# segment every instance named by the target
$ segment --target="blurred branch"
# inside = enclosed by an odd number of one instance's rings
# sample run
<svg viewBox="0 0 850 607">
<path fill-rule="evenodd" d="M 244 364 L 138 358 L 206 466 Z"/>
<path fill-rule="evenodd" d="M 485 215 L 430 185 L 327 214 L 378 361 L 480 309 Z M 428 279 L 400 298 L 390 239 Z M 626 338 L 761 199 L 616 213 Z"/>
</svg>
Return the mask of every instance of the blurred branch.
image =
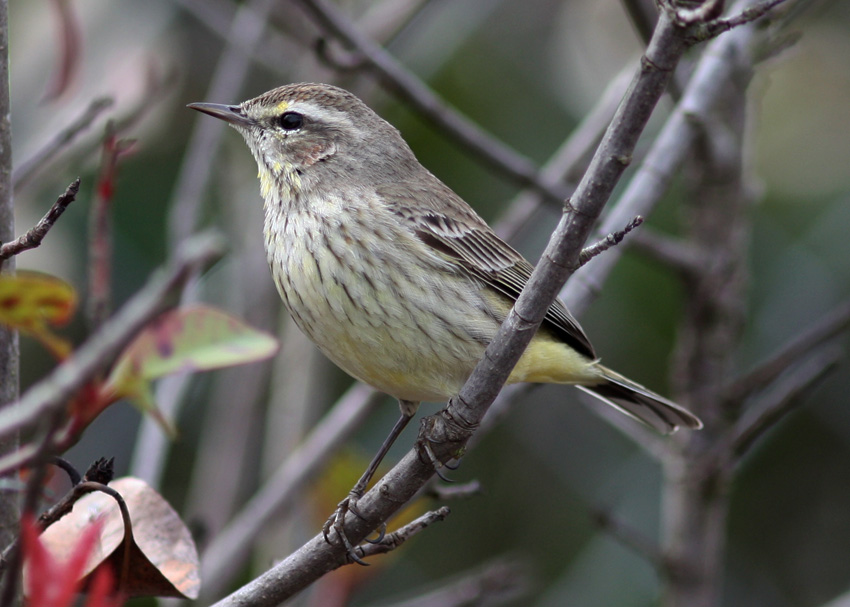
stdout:
<svg viewBox="0 0 850 607">
<path fill-rule="evenodd" d="M 175 247 L 196 229 L 203 194 L 206 189 L 225 128 L 211 121 L 196 120 L 183 160 L 171 202 L 168 227 L 170 246 Z M 274 5 L 274 0 L 250 0 L 239 7 L 235 14 L 226 38 L 226 47 L 217 64 L 215 72 L 207 93 L 209 100 L 227 100 L 235 98 L 242 88 L 251 65 L 251 56 L 242 49 L 254 49 L 261 42 L 269 15 Z"/>
<path fill-rule="evenodd" d="M 649 538 L 634 528 L 604 510 L 595 510 L 591 514 L 594 521 L 601 530 L 607 533 L 615 540 L 648 562 L 660 575 L 668 575 L 667 563 L 663 553 L 658 545 Z"/>
<path fill-rule="evenodd" d="M 0 412 L 0 437 L 6 438 L 21 430 L 32 427 L 46 415 L 64 407 L 82 385 L 112 361 L 141 328 L 167 307 L 168 302 L 194 272 L 208 265 L 223 253 L 224 244 L 215 234 L 203 233 L 185 242 L 165 267 L 158 272 L 112 317 L 65 361 L 32 387 L 15 403 Z M 8 455 L 0 460 L 0 472 L 9 471 Z"/>
<path fill-rule="evenodd" d="M 722 83 L 729 82 L 756 35 L 756 28 L 744 27 L 734 30 L 710 43 L 703 53 L 680 101 L 653 143 L 645 159 L 616 203 L 597 229 L 597 234 L 602 235 L 615 231 L 636 215 L 649 216 L 663 195 L 700 134 L 704 131 L 702 124 L 709 120 L 713 109 L 722 97 Z M 626 248 L 619 247 L 577 271 L 562 294 L 573 314 L 580 314 L 598 294 L 605 280 Z"/>
<path fill-rule="evenodd" d="M 270 521 L 281 516 L 302 493 L 303 487 L 361 423 L 385 396 L 362 384 L 355 384 L 337 403 L 313 429 L 297 448 L 214 539 L 202 556 L 203 597 L 216 596 L 239 572 L 239 566 L 250 550 L 252 544 Z"/>
<path fill-rule="evenodd" d="M 410 593 L 414 598 L 392 603 L 383 607 L 478 607 L 498 605 L 508 603 L 512 604 L 529 590 L 529 577 L 522 563 L 507 559 L 499 559 L 471 571 L 463 573 L 442 587 L 429 591 L 418 590 Z"/>
<path fill-rule="evenodd" d="M 89 228 L 89 238 L 87 312 L 90 330 L 98 329 L 109 315 L 111 306 L 113 246 L 112 229 L 112 206 L 116 185 L 118 162 L 121 156 L 127 153 L 134 144 L 133 140 L 118 139 L 114 124 L 110 121 L 107 125 L 102 144 L 101 165 L 94 200 L 90 207 Z"/>
<path fill-rule="evenodd" d="M 790 367 L 798 363 L 800 358 L 847 329 L 850 325 L 850 301 L 847 301 L 823 316 L 820 320 L 780 348 L 773 356 L 742 376 L 734 380 L 724 391 L 723 397 L 726 402 L 732 403 L 742 401 L 772 382 Z"/>
<path fill-rule="evenodd" d="M 703 271 L 708 260 L 690 243 L 682 239 L 655 231 L 650 228 L 645 228 L 635 233 L 632 239 L 632 245 L 636 250 L 649 258 L 666 265 L 673 269 L 685 274 L 693 274 Z"/>
<path fill-rule="evenodd" d="M 635 66 L 629 65 L 617 74 L 606 87 L 598 101 L 544 166 L 540 172 L 549 183 L 565 183 L 571 194 L 574 189 L 574 184 L 579 180 L 599 143 L 629 85 Z M 513 237 L 540 207 L 545 202 L 551 202 L 552 199 L 531 188 L 526 188 L 516 196 L 503 216 L 493 228 L 505 240 L 510 241 Z"/>
<path fill-rule="evenodd" d="M 45 167 L 55 156 L 76 139 L 81 132 L 89 128 L 94 121 L 107 109 L 113 105 L 114 101 L 111 97 L 102 97 L 92 100 L 86 110 L 75 120 L 62 130 L 49 142 L 29 158 L 18 164 L 13 171 L 12 180 L 15 191 L 27 184 L 34 175 Z"/>
<path fill-rule="evenodd" d="M 347 46 L 363 57 L 365 65 L 379 78 L 382 83 L 459 143 L 498 170 L 523 185 L 531 187 L 558 201 L 562 201 L 568 194 L 564 187 L 549 180 L 526 158 L 519 155 L 511 148 L 486 133 L 473 122 L 448 105 L 420 80 L 408 71 L 384 49 L 356 29 L 351 22 L 338 11 L 335 6 L 324 0 L 299 0 L 299 2 L 323 29 L 340 40 Z"/>
<path fill-rule="evenodd" d="M 244 4 L 238 5 L 227 0 L 176 0 L 177 4 L 192 15 L 224 41 L 228 47 L 236 50 L 273 73 L 282 75 L 286 73 L 287 63 L 280 60 L 286 54 L 281 51 L 287 48 L 285 37 L 279 32 L 270 28 L 268 24 L 268 14 L 262 11 L 260 7 Z M 237 13 L 246 12 L 251 13 L 241 19 L 250 18 L 258 23 L 266 22 L 261 45 L 252 37 L 241 38 L 233 36 L 232 28 L 235 28 Z"/>
<path fill-rule="evenodd" d="M 3 244 L 0 248 L 0 262 L 28 250 L 39 247 L 48 232 L 70 204 L 75 200 L 80 186 L 80 180 L 78 177 L 54 203 L 51 208 L 34 227 L 14 241 Z"/>
<path fill-rule="evenodd" d="M 830 371 L 834 368 L 843 355 L 839 347 L 824 347 L 789 370 L 760 399 L 754 410 L 742 418 L 733 430 L 731 446 L 734 461 L 739 461 L 757 441 L 763 435 L 777 424 L 796 408 L 805 402 L 801 395 L 808 391 Z"/>
<path fill-rule="evenodd" d="M 441 413 L 422 420 L 419 443 L 427 442 L 442 462 L 454 457 L 471 436 L 539 325 L 561 286 L 576 266 L 582 245 L 633 154 L 635 145 L 687 44 L 684 32 L 662 17 L 641 66 L 615 116 L 536 268 L 513 309 L 458 396 L 453 397 Z M 320 533 L 275 567 L 218 603 L 219 607 L 250 603 L 258 607 L 278 604 L 328 572 L 346 563 L 346 550 L 339 538 L 332 534 L 327 541 Z M 419 447 L 412 450 L 367 493 L 358 502 L 358 516 L 347 517 L 344 533 L 352 544 L 358 544 L 416 494 L 434 474 L 434 467 L 423 459 Z"/>
</svg>

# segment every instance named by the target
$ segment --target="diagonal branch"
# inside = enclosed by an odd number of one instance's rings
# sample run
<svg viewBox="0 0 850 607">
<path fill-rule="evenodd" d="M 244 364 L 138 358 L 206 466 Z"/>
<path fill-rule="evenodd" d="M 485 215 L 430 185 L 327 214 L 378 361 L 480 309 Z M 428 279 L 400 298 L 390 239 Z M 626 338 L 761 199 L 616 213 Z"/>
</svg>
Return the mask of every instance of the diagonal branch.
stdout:
<svg viewBox="0 0 850 607">
<path fill-rule="evenodd" d="M 490 135 L 434 94 L 422 81 L 408 71 L 389 53 L 362 33 L 331 4 L 325 0 L 299 0 L 301 4 L 322 28 L 362 55 L 365 66 L 370 68 L 383 84 L 462 145 L 476 154 L 486 162 L 522 185 L 531 187 L 560 202 L 567 196 L 567 191 L 556 183 L 548 180 L 533 163 Z"/>
<path fill-rule="evenodd" d="M 114 99 L 107 97 L 101 97 L 93 100 L 81 115 L 58 133 L 54 138 L 30 157 L 19 164 L 14 170 L 12 176 L 13 187 L 17 191 L 31 180 L 33 176 L 61 151 L 75 140 L 78 135 L 87 128 L 107 109 L 113 105 Z"/>
<path fill-rule="evenodd" d="M 731 444 L 731 451 L 735 460 L 739 461 L 757 441 L 763 435 L 805 401 L 801 396 L 833 369 L 843 354 L 839 347 L 825 347 L 802 362 L 795 368 L 778 380 L 762 398 L 755 413 L 743 417 L 734 429 Z"/>
<path fill-rule="evenodd" d="M 409 539 L 432 524 L 444 520 L 450 513 L 450 508 L 443 506 L 434 511 L 427 512 L 413 521 L 405 525 L 394 532 L 385 535 L 380 542 L 370 543 L 362 546 L 358 546 L 355 550 L 358 557 L 363 558 L 380 554 L 385 554 L 397 548 Z"/>
<path fill-rule="evenodd" d="M 794 364 L 811 351 L 850 327 L 850 301 L 847 301 L 824 316 L 820 320 L 784 345 L 770 358 L 759 365 L 754 369 L 733 381 L 724 391 L 723 399 L 728 403 L 740 402 L 768 385 Z"/>
<path fill-rule="evenodd" d="M 32 427 L 47 415 L 65 406 L 69 399 L 93 376 L 111 362 L 138 331 L 166 307 L 173 295 L 198 268 L 205 267 L 221 255 L 224 248 L 223 240 L 215 234 L 204 233 L 185 242 L 166 266 L 152 277 L 144 287 L 79 348 L 74 352 L 73 356 L 58 366 L 48 375 L 32 387 L 15 403 L 0 411 L 0 437 L 7 437 L 18 431 Z M 0 471 L 7 470 L 8 456 L 0 461 Z"/>
</svg>

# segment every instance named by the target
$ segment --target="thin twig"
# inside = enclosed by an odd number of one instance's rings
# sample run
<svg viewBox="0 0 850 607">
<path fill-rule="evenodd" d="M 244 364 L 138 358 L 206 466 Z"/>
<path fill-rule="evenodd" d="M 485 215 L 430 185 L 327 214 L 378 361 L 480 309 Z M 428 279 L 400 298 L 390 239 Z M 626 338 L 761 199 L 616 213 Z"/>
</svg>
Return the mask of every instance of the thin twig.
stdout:
<svg viewBox="0 0 850 607">
<path fill-rule="evenodd" d="M 579 266 L 582 266 L 589 262 L 592 258 L 617 245 L 624 239 L 627 234 L 643 223 L 644 219 L 638 215 L 631 220 L 623 229 L 610 233 L 604 238 L 582 249 L 579 255 Z"/>
<path fill-rule="evenodd" d="M 772 10 L 776 6 L 786 1 L 784 0 L 767 0 L 759 4 L 744 10 L 739 14 L 727 19 L 717 19 L 707 24 L 705 27 L 707 37 L 715 37 L 734 28 L 754 21 L 762 17 Z"/>
<path fill-rule="evenodd" d="M 744 416 L 733 430 L 733 437 L 731 443 L 731 450 L 735 460 L 739 461 L 757 441 L 763 435 L 796 408 L 806 401 L 801 396 L 835 367 L 843 354 L 839 347 L 825 347 L 819 352 L 812 355 L 777 381 L 769 391 L 763 396 L 752 414 Z"/>
<path fill-rule="evenodd" d="M 422 81 L 408 71 L 388 52 L 356 29 L 352 23 L 332 4 L 323 0 L 300 0 L 300 3 L 324 30 L 361 55 L 372 72 L 376 74 L 385 87 L 407 102 L 441 129 L 449 136 L 495 168 L 502 174 L 513 179 L 522 185 L 532 187 L 556 201 L 563 201 L 568 194 L 567 190 L 558 184 L 547 180 L 528 159 L 516 153 L 513 149 L 492 137 L 471 121 L 434 94 Z"/>
<path fill-rule="evenodd" d="M 847 301 L 826 314 L 816 323 L 788 342 L 769 358 L 747 373 L 733 381 L 723 392 L 723 400 L 731 404 L 742 401 L 757 391 L 761 390 L 812 350 L 850 327 L 850 301 Z"/>
<path fill-rule="evenodd" d="M 87 313 L 90 330 L 94 331 L 101 326 L 110 313 L 112 290 L 111 286 L 113 253 L 112 222 L 112 203 L 114 199 L 119 159 L 132 149 L 134 140 L 118 139 L 114 124 L 110 120 L 107 124 L 102 145 L 102 154 L 100 172 L 97 183 L 95 199 L 90 208 L 89 227 L 89 275 L 87 299 Z"/>
<path fill-rule="evenodd" d="M 166 267 L 155 274 L 148 283 L 76 351 L 73 356 L 56 367 L 50 374 L 34 385 L 15 403 L 0 411 L 0 437 L 5 437 L 32 426 L 55 410 L 64 407 L 70 398 L 95 374 L 113 361 L 124 346 L 151 320 L 162 311 L 191 274 L 221 256 L 225 244 L 219 236 L 205 232 L 185 242 Z M 0 474 L 8 472 L 5 460 L 0 466 Z"/>
<path fill-rule="evenodd" d="M 34 153 L 32 157 L 22 162 L 15 167 L 12 176 L 13 186 L 16 192 L 27 183 L 36 173 L 44 168 L 50 160 L 76 139 L 79 134 L 86 129 L 107 109 L 113 105 L 114 100 L 108 96 L 94 99 L 80 116 L 57 134 L 54 138 L 43 147 Z"/>
<path fill-rule="evenodd" d="M 359 558 L 365 558 L 376 555 L 388 553 L 397 548 L 409 539 L 434 523 L 442 521 L 450 514 L 450 509 L 444 505 L 436 510 L 427 512 L 413 521 L 405 525 L 394 532 L 386 534 L 380 542 L 365 544 L 356 548 L 355 552 Z"/>
<path fill-rule="evenodd" d="M 14 241 L 3 244 L 0 248 L 0 262 L 5 260 L 24 251 L 39 247 L 48 232 L 70 204 L 75 200 L 80 187 L 80 179 L 77 178 L 56 201 L 49 210 L 34 227 Z"/>
</svg>

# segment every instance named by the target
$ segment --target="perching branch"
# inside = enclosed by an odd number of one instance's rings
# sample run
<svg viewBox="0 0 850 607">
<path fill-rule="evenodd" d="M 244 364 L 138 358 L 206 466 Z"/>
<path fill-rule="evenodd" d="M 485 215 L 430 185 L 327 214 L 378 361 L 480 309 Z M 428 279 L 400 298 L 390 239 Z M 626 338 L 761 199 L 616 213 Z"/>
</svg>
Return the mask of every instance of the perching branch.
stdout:
<svg viewBox="0 0 850 607">
<path fill-rule="evenodd" d="M 80 187 L 80 179 L 77 178 L 56 201 L 51 208 L 37 224 L 17 239 L 0 246 L 0 262 L 20 253 L 40 246 L 45 236 L 66 209 L 75 199 Z"/>
</svg>

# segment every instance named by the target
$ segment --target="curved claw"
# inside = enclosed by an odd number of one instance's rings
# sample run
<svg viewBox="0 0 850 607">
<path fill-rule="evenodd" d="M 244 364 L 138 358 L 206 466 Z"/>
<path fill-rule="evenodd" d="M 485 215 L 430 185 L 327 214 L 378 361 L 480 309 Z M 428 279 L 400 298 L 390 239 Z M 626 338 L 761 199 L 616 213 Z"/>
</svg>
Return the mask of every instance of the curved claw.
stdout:
<svg viewBox="0 0 850 607">
<path fill-rule="evenodd" d="M 382 542 L 386 535 L 387 528 L 386 523 L 382 523 L 380 528 L 378 532 L 378 537 L 374 539 L 365 538 L 365 541 L 371 544 L 378 544 Z"/>
<path fill-rule="evenodd" d="M 445 482 L 450 483 L 456 482 L 454 480 L 447 477 L 441 472 L 440 468 L 444 466 L 438 459 L 436 457 L 428 442 L 423 442 L 422 445 L 423 449 L 429 460 L 429 461 L 438 477 Z M 445 466 L 450 469 L 455 469 L 448 466 Z"/>
<path fill-rule="evenodd" d="M 335 510 L 326 521 L 322 529 L 323 537 L 328 544 L 332 544 L 329 537 L 332 528 L 343 545 L 348 559 L 353 562 L 363 566 L 369 566 L 369 564 L 359 557 L 355 552 L 355 547 L 350 541 L 345 533 L 344 527 L 345 515 L 349 512 L 362 519 L 364 518 L 356 509 L 357 496 L 351 494 L 340 502 Z M 379 537 L 375 542 L 381 541 L 384 536 L 385 527 L 382 527 Z"/>
</svg>

